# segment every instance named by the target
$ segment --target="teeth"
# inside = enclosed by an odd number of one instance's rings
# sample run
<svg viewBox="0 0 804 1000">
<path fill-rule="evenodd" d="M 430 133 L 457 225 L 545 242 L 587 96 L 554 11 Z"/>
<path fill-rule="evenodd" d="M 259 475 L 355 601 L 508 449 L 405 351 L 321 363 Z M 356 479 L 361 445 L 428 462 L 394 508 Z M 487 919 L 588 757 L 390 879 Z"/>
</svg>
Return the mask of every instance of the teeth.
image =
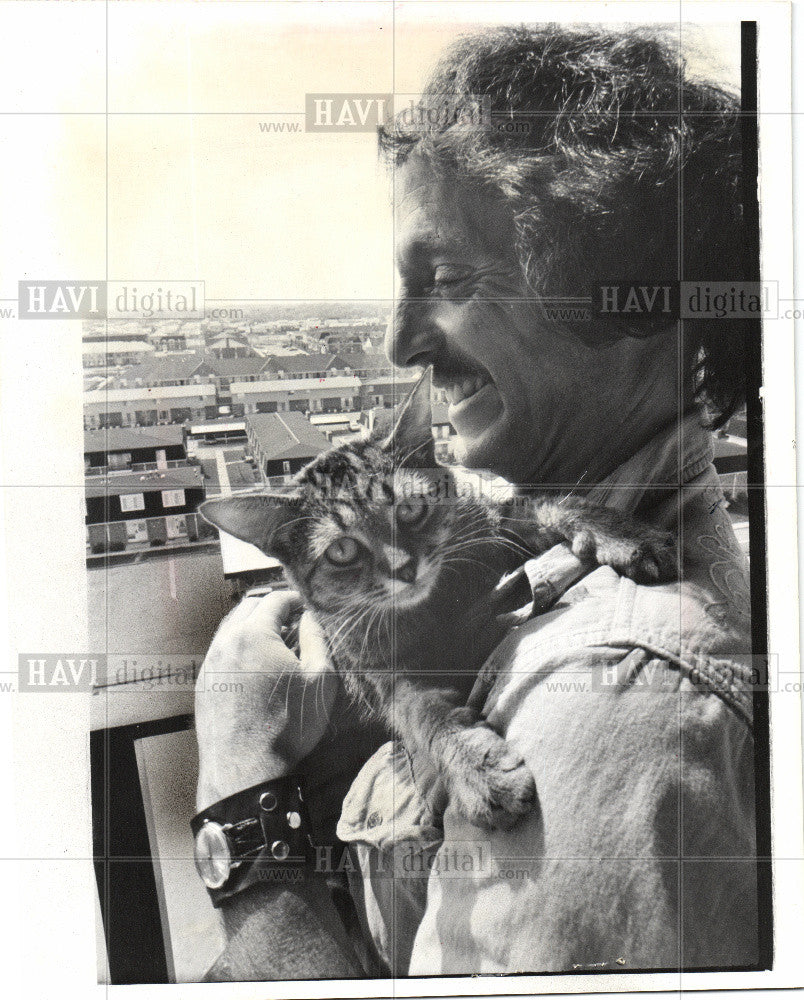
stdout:
<svg viewBox="0 0 804 1000">
<path fill-rule="evenodd" d="M 454 382 L 446 387 L 446 391 L 447 397 L 451 405 L 456 405 L 465 399 L 473 395 L 481 389 L 489 381 L 483 376 L 477 376 L 465 379 L 460 382 Z"/>
</svg>

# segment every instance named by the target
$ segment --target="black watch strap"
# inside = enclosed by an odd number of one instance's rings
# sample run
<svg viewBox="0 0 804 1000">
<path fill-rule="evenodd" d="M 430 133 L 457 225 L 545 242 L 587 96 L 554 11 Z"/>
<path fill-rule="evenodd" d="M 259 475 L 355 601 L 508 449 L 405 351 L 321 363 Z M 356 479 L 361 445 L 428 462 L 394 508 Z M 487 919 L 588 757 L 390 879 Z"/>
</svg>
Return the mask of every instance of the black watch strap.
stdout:
<svg viewBox="0 0 804 1000">
<path fill-rule="evenodd" d="M 257 883 L 304 881 L 313 852 L 309 821 L 304 804 L 302 779 L 292 775 L 252 786 L 215 803 L 196 815 L 189 824 L 196 842 L 197 858 L 200 833 L 214 830 L 218 837 L 223 833 L 231 860 L 228 876 L 221 886 L 206 886 L 216 908 L 230 897 Z"/>
</svg>

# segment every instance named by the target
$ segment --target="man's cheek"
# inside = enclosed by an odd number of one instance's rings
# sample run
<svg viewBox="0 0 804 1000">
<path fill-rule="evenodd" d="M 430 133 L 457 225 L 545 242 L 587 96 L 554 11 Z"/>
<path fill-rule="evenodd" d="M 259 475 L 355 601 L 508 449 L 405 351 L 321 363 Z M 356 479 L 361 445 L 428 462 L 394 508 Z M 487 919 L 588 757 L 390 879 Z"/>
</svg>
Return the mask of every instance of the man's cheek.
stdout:
<svg viewBox="0 0 804 1000">
<path fill-rule="evenodd" d="M 460 341 L 463 349 L 491 371 L 494 366 L 505 366 L 505 358 L 511 359 L 510 349 L 515 337 L 515 329 L 506 313 L 506 307 L 502 302 L 472 299 L 467 301 L 456 316 L 455 328 L 461 330 Z"/>
</svg>

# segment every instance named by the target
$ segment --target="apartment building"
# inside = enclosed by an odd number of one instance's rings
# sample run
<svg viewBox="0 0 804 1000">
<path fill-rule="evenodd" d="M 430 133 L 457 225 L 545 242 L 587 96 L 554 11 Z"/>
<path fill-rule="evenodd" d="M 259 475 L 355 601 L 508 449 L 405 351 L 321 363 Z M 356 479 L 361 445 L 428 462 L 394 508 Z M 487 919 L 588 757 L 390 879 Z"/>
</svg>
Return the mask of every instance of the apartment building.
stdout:
<svg viewBox="0 0 804 1000">
<path fill-rule="evenodd" d="M 231 382 L 232 412 L 233 416 L 263 413 L 289 412 L 308 413 L 339 413 L 358 409 L 362 391 L 361 381 L 355 376 L 332 376 L 315 378 L 274 379 L 249 382 Z"/>
<path fill-rule="evenodd" d="M 85 482 L 87 541 L 89 554 L 94 555 L 140 547 L 152 547 L 197 541 L 203 533 L 210 534 L 196 510 L 205 497 L 205 488 L 200 470 L 196 465 L 144 472 L 118 471 L 103 475 L 88 476 Z"/>
<path fill-rule="evenodd" d="M 84 453 L 85 471 L 89 474 L 96 474 L 104 471 L 133 470 L 138 471 L 138 467 L 150 466 L 165 469 L 178 463 L 186 464 L 187 455 L 184 429 L 180 426 L 169 425 L 152 429 L 115 427 L 99 430 L 84 431 Z"/>
<path fill-rule="evenodd" d="M 245 416 L 246 431 L 251 452 L 264 483 L 274 485 L 286 481 L 319 454 L 330 447 L 330 442 L 320 431 L 313 427 L 303 414 L 295 412 L 278 413 L 258 413 Z"/>
<path fill-rule="evenodd" d="M 218 413 L 215 387 L 211 385 L 172 385 L 155 387 L 145 386 L 131 386 L 123 388 L 89 390 L 84 395 L 84 429 L 89 430 L 110 427 L 131 427 L 182 423 L 187 420 L 202 420 L 216 417 Z"/>
</svg>

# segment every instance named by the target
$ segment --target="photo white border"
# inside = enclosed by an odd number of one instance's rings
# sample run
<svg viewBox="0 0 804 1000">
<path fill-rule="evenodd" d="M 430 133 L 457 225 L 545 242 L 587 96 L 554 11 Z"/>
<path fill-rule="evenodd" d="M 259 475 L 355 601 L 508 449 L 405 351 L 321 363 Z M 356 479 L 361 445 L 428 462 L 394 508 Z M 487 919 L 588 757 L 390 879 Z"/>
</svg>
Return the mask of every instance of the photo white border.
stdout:
<svg viewBox="0 0 804 1000">
<path fill-rule="evenodd" d="M 770 972 L 555 975 L 294 983 L 108 987 L 96 985 L 95 928 L 96 900 L 89 821 L 88 705 L 83 696 L 0 699 L 0 739 L 11 735 L 11 745 L 0 748 L 14 765 L 1 771 L 0 798 L 15 807 L 0 830 L 6 902 L 1 937 L 10 943 L 8 981 L 15 996 L 72 995 L 155 997 L 178 991 L 183 1000 L 196 998 L 437 996 L 601 993 L 701 991 L 800 987 L 804 982 L 801 958 L 804 939 L 804 872 L 801 698 L 777 691 L 771 695 L 774 968 Z M 0 569 L 1 616 L 8 616 L 6 664 L 15 664 L 18 650 L 86 648 L 86 589 L 82 519 L 83 475 L 78 444 L 82 432 L 80 324 L 12 324 L 0 323 L 3 364 L 0 403 L 2 481 L 0 513 L 5 513 Z M 642 3 L 619 0 L 615 3 L 431 3 L 428 17 L 454 7 L 465 21 L 502 20 L 505 6 L 515 20 L 658 21 L 698 23 L 736 19 L 757 20 L 759 52 L 761 253 L 763 278 L 776 280 L 793 295 L 791 204 L 792 191 L 790 5 L 780 2 Z M 796 549 L 794 322 L 775 319 L 764 331 L 764 351 L 769 647 L 781 660 L 799 664 L 799 616 L 797 574 L 791 555 Z M 42 199 L 42 216 L 29 212 L 24 242 L 27 257 L 6 237 L 3 256 L 11 265 L 1 295 L 15 295 L 17 278 L 70 272 L 70 248 L 55 245 L 47 224 L 47 198 Z M 33 518 L 39 533 L 62 539 L 59 551 L 39 550 L 29 535 Z M 43 455 L 53 483 L 64 484 L 41 500 Z M 41 128 L 56 143 L 57 123 L 43 120 Z M 40 394 L 26 409 L 25 394 L 32 383 Z M 28 502 L 12 492 L 34 482 Z M 28 465 L 19 437 L 36 449 Z M 24 193 L 37 194 L 20 179 Z M 10 16 L 4 3 L 0 15 Z"/>
</svg>

